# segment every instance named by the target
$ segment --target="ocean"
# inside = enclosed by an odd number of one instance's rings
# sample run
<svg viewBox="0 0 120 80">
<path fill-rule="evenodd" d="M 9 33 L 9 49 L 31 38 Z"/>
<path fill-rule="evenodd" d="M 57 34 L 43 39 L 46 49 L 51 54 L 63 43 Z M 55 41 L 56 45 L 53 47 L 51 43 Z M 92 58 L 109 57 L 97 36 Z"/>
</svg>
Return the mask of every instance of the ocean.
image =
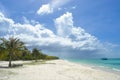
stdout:
<svg viewBox="0 0 120 80">
<path fill-rule="evenodd" d="M 66 59 L 69 61 L 74 62 L 80 64 L 78 63 L 82 64 L 86 64 L 96 67 L 101 68 L 108 69 L 116 71 L 120 71 L 120 58 L 111 58 L 106 60 L 98 59 Z"/>
</svg>

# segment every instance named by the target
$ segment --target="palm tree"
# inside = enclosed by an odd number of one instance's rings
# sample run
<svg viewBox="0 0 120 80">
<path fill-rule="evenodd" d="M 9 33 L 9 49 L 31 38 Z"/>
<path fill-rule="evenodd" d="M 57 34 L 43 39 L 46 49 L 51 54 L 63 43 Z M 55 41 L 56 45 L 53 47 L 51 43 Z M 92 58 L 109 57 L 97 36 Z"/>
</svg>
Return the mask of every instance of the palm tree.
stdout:
<svg viewBox="0 0 120 80">
<path fill-rule="evenodd" d="M 37 48 L 33 48 L 32 52 L 32 56 L 33 56 L 36 62 L 37 62 L 37 60 L 40 55 L 40 53 L 38 49 Z"/>
<path fill-rule="evenodd" d="M 24 44 L 21 40 L 20 42 L 20 39 L 12 37 L 10 38 L 8 39 L 10 40 L 8 40 L 4 38 L 2 38 L 0 39 L 2 42 L 0 45 L 1 45 L 1 49 L 8 52 L 9 56 L 9 65 L 7 66 L 12 67 L 11 63 L 13 58 L 13 55 L 18 52 L 23 50 L 24 48 Z"/>
</svg>

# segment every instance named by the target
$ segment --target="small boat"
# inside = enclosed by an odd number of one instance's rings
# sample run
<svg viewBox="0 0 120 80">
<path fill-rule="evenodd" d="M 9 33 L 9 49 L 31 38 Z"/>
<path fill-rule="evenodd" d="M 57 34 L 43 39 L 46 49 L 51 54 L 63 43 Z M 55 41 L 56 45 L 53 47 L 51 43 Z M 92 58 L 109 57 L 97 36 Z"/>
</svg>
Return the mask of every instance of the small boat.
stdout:
<svg viewBox="0 0 120 80">
<path fill-rule="evenodd" d="M 108 58 L 101 58 L 101 60 L 108 60 Z"/>
</svg>

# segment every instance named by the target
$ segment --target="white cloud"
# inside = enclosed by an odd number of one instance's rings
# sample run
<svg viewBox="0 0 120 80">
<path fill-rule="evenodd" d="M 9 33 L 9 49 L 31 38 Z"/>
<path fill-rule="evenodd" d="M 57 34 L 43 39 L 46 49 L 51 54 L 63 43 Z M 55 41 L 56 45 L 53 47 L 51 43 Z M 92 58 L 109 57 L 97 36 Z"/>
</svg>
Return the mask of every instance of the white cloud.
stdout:
<svg viewBox="0 0 120 80">
<path fill-rule="evenodd" d="M 53 11 L 53 6 L 52 8 L 50 4 L 44 4 L 46 5 L 42 5 L 37 12 L 37 14 L 42 14 L 40 15 L 52 13 Z"/>
<path fill-rule="evenodd" d="M 86 32 L 85 31 L 85 30 L 80 27 L 75 27 L 73 21 L 72 13 L 67 12 L 67 13 L 61 16 L 55 20 L 55 23 L 57 31 L 57 35 L 61 37 L 68 38 L 72 41 L 71 44 L 72 42 L 72 47 L 76 48 L 85 49 L 96 49 L 96 46 L 98 48 L 99 47 L 100 49 L 100 46 L 98 46 L 99 42 L 99 40 L 97 40 L 97 38 L 93 36 Z"/>
<path fill-rule="evenodd" d="M 23 16 L 23 19 L 24 23 L 29 24 L 30 24 L 30 22 L 27 18 Z"/>
<path fill-rule="evenodd" d="M 34 20 L 29 20 L 25 17 L 23 15 L 23 23 L 25 24 L 29 24 L 34 25 L 39 24 L 39 22 Z"/>
<path fill-rule="evenodd" d="M 58 35 L 63 37 L 68 35 L 72 33 L 70 33 L 71 31 L 72 26 L 73 28 L 73 23 L 72 18 L 73 20 L 72 15 L 72 14 L 68 12 L 67 13 L 61 16 L 55 20 L 56 30 L 57 28 L 57 33 Z"/>
<path fill-rule="evenodd" d="M 38 23 L 34 24 L 34 25 L 29 23 L 32 22 L 25 18 L 26 22 L 27 20 L 27 25 L 25 22 L 24 24 L 16 23 L 11 19 L 7 18 L 1 13 L 0 14 L 0 36 L 8 38 L 9 36 L 14 35 L 15 37 L 19 37 L 21 40 L 25 42 L 28 47 L 38 47 L 42 49 L 46 52 L 63 57 L 67 56 L 72 57 L 70 56 L 77 57 L 95 57 L 99 51 L 101 51 L 105 50 L 103 46 L 96 37 L 93 36 L 86 32 L 85 31 L 85 30 L 80 27 L 75 27 L 74 24 L 73 20 L 72 13 L 67 12 L 61 16 L 55 19 L 55 25 L 57 32 L 57 34 L 53 33 L 54 32 L 44 27 L 42 24 Z"/>
<path fill-rule="evenodd" d="M 76 9 L 76 6 L 73 6 L 72 9 Z"/>
<path fill-rule="evenodd" d="M 47 4 L 43 4 L 37 11 L 37 13 L 38 15 L 49 14 L 54 12 L 54 10 L 58 9 L 58 10 L 62 8 L 59 8 L 71 0 L 51 0 L 51 2 Z"/>
</svg>

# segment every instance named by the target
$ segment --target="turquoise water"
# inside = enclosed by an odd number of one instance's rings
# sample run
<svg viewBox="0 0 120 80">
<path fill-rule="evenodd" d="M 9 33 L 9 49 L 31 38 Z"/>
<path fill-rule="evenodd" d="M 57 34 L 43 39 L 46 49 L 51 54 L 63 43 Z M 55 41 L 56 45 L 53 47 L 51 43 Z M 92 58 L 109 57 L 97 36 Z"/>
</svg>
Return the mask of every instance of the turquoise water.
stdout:
<svg viewBox="0 0 120 80">
<path fill-rule="evenodd" d="M 67 59 L 67 60 L 77 63 L 81 63 L 79 64 L 83 63 L 81 64 L 87 64 L 100 67 L 105 68 L 112 69 L 113 70 L 120 71 L 120 59 L 117 58 L 115 59 L 102 60 L 100 59 Z"/>
</svg>

